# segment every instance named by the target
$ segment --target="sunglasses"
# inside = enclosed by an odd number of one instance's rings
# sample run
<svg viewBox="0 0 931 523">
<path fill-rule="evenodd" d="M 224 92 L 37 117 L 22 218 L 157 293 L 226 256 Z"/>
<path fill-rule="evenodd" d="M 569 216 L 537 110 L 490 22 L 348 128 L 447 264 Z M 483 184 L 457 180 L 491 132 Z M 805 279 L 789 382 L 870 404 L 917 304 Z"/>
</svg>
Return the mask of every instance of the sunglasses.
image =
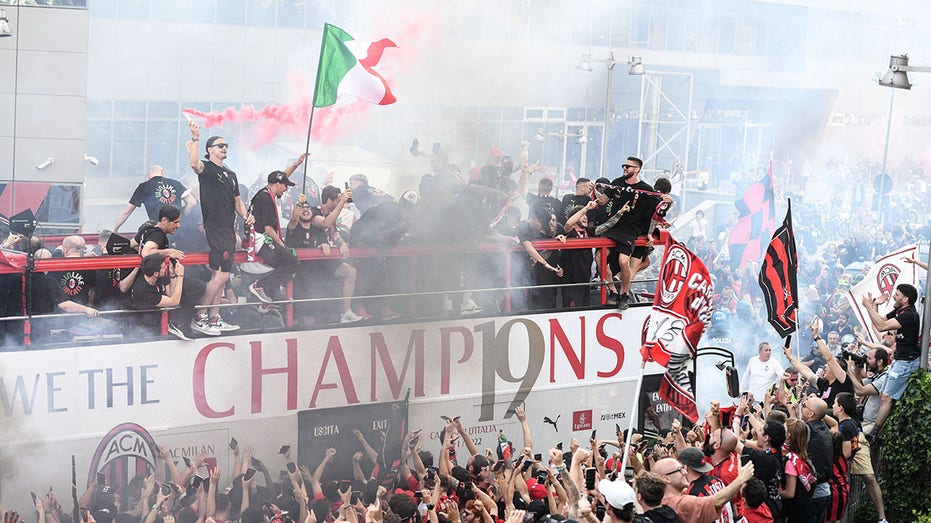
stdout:
<svg viewBox="0 0 931 523">
<path fill-rule="evenodd" d="M 630 169 L 638 167 L 639 166 L 628 164 L 624 164 L 620 167 L 622 167 L 622 169 Z"/>
<path fill-rule="evenodd" d="M 223 148 L 225 149 L 229 147 L 229 144 L 227 143 L 221 143 L 219 144 L 213 144 L 212 147 L 218 147 Z"/>
</svg>

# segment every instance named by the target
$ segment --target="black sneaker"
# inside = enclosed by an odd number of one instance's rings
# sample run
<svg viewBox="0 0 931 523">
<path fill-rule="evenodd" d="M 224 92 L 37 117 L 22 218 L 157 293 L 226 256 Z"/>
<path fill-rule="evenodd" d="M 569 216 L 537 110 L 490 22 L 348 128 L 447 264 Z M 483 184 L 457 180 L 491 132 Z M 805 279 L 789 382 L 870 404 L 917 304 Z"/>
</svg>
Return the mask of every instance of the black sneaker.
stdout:
<svg viewBox="0 0 931 523">
<path fill-rule="evenodd" d="M 629 307 L 631 302 L 630 295 L 625 293 L 620 296 L 617 303 L 617 308 L 620 310 L 627 310 Z"/>
<path fill-rule="evenodd" d="M 619 300 L 619 296 L 618 294 L 614 292 L 610 292 L 607 297 L 606 302 L 607 304 L 611 305 L 615 305 L 617 304 Z"/>
</svg>

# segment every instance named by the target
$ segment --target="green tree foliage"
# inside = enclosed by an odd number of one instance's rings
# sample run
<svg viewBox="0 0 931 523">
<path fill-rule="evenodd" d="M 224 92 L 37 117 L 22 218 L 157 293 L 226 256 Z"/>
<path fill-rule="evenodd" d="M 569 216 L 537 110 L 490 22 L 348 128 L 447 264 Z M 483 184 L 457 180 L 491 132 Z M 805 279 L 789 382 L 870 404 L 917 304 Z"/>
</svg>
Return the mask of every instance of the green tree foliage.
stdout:
<svg viewBox="0 0 931 523">
<path fill-rule="evenodd" d="M 920 368 L 910 378 L 908 387 L 901 400 L 897 401 L 892 414 L 887 421 L 883 430 L 883 460 L 881 476 L 887 519 L 891 521 L 931 521 L 927 515 L 931 513 L 931 374 Z"/>
</svg>

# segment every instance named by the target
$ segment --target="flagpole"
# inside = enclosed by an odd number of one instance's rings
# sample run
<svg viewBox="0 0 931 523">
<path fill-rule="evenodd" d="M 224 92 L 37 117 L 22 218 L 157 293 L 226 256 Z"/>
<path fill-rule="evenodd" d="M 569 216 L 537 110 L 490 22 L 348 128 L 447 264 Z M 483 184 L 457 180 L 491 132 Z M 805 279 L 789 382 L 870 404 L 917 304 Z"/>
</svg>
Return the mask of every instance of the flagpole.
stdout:
<svg viewBox="0 0 931 523">
<path fill-rule="evenodd" d="M 305 149 L 305 155 L 309 156 L 309 150 L 311 142 L 311 131 L 315 107 L 312 103 L 310 114 Z M 306 194 L 307 180 L 307 171 L 309 162 L 305 156 L 305 161 L 303 163 L 303 171 L 302 194 Z M 316 90 L 316 80 L 315 82 L 315 92 Z"/>
<path fill-rule="evenodd" d="M 633 403 L 630 413 L 630 418 L 628 423 L 627 438 L 625 438 L 625 445 L 622 449 L 622 465 L 620 470 L 622 474 L 626 471 L 626 467 L 628 462 L 629 452 L 631 448 L 630 441 L 633 435 L 635 416 L 638 411 L 643 380 L 645 372 L 646 361 L 642 361 L 641 367 L 636 386 Z"/>
</svg>

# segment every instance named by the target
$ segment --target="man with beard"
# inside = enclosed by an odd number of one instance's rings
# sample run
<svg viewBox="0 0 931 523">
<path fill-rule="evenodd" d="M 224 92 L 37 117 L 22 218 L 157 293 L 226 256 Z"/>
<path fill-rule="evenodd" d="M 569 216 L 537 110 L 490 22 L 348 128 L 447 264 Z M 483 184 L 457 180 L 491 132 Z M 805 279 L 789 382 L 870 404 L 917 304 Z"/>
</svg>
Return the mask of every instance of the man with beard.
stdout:
<svg viewBox="0 0 931 523">
<path fill-rule="evenodd" d="M 909 284 L 899 284 L 892 296 L 893 308 L 884 318 L 878 311 L 878 306 L 889 300 L 887 294 L 874 299 L 870 292 L 863 297 L 862 302 L 869 314 L 872 325 L 877 332 L 896 330 L 896 338 L 893 363 L 890 367 L 887 380 L 880 392 L 880 408 L 875 423 L 874 431 L 880 429 L 892 410 L 893 402 L 901 398 L 905 391 L 910 375 L 918 368 L 921 351 L 918 344 L 920 319 L 915 307 L 918 297 L 917 289 Z"/>
<path fill-rule="evenodd" d="M 352 189 L 348 190 L 340 197 L 338 188 L 328 185 L 322 192 L 325 201 L 319 206 L 313 207 L 307 204 L 305 195 L 300 194 L 287 228 L 286 244 L 290 247 L 299 249 L 310 248 L 320 248 L 325 256 L 329 256 L 331 252 L 331 242 L 338 247 L 340 253 L 344 258 L 349 256 L 349 248 L 336 231 L 334 225 L 339 212 L 352 196 Z M 364 319 L 351 310 L 351 301 L 355 288 L 357 273 L 355 267 L 342 260 L 327 259 L 303 261 L 297 275 L 296 291 L 303 297 L 311 297 L 317 295 L 311 290 L 319 287 L 321 283 L 328 283 L 330 278 L 335 278 L 340 285 L 342 298 L 339 319 L 340 323 L 352 323 Z"/>
<path fill-rule="evenodd" d="M 879 520 L 885 520 L 884 504 L 881 490 L 876 479 L 871 458 L 871 446 L 876 441 L 873 437 L 875 430 L 875 424 L 880 408 L 880 391 L 884 388 L 887 377 L 889 354 L 885 348 L 880 347 L 871 349 L 866 356 L 866 369 L 871 377 L 861 381 L 861 372 L 862 368 L 855 365 L 852 359 L 848 359 L 848 380 L 852 383 L 854 390 L 859 398 L 867 397 L 862 414 L 862 430 L 858 439 L 858 450 L 850 464 L 850 474 L 860 476 L 867 487 L 868 493 L 876 508 Z"/>
<path fill-rule="evenodd" d="M 703 453 L 706 457 L 706 461 L 710 463 L 712 467 L 708 474 L 718 478 L 726 485 L 731 484 L 738 476 L 740 465 L 739 455 L 735 450 L 738 441 L 736 435 L 731 431 L 722 427 L 711 430 L 703 446 Z M 735 515 L 739 518 L 742 514 L 743 502 L 742 495 L 738 493 L 732 501 Z"/>
<path fill-rule="evenodd" d="M 659 202 L 659 198 L 643 192 L 653 192 L 653 187 L 639 178 L 642 162 L 638 157 L 628 157 L 627 162 L 622 165 L 623 175 L 611 182 L 611 186 L 623 188 L 625 190 L 612 189 L 612 207 L 620 212 L 625 206 L 630 208 L 613 226 L 606 230 L 603 235 L 615 241 L 616 245 L 611 254 L 616 258 L 620 278 L 618 308 L 625 311 L 633 300 L 629 294 L 633 273 L 630 265 L 631 257 L 634 253 L 635 244 L 638 237 L 647 233 L 654 210 Z"/>
</svg>

